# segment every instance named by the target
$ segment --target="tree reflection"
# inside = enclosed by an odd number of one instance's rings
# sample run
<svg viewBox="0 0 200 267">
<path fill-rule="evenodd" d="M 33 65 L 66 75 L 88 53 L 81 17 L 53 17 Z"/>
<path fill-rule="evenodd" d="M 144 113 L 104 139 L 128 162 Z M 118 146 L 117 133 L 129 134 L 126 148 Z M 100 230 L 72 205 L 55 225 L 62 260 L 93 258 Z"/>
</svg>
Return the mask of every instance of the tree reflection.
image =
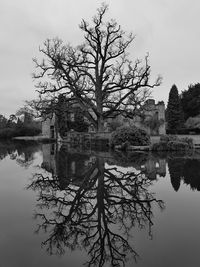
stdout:
<svg viewBox="0 0 200 267">
<path fill-rule="evenodd" d="M 86 156 L 87 160 L 81 163 L 81 157 L 77 160 L 79 173 L 78 184 L 75 176 L 71 175 L 69 171 L 69 165 L 76 160 L 61 149 L 62 157 L 56 156 L 63 161 L 58 164 L 59 168 L 64 167 L 64 171 L 57 170 L 57 174 L 46 176 L 40 173 L 35 174 L 29 188 L 38 192 L 38 210 L 35 216 L 39 219 L 39 225 L 37 231 L 43 230 L 48 233 L 48 238 L 42 243 L 50 254 L 63 254 L 66 248 L 73 250 L 80 248 L 85 248 L 90 258 L 87 264 L 89 266 L 103 266 L 106 262 L 110 262 L 111 266 L 124 266 L 129 257 L 136 259 L 138 255 L 136 251 L 130 244 L 131 229 L 136 226 L 143 228 L 148 226 L 148 231 L 151 236 L 151 227 L 153 224 L 152 218 L 153 214 L 152 210 L 154 202 L 161 208 L 163 208 L 163 202 L 155 198 L 154 194 L 149 192 L 149 187 L 152 182 L 145 175 L 138 171 L 125 171 L 115 166 L 110 166 L 106 164 L 104 158 Z M 66 181 L 64 189 L 64 183 L 60 183 L 61 179 L 60 174 L 64 175 Z"/>
<path fill-rule="evenodd" d="M 200 174 L 200 167 L 199 169 L 200 164 L 200 160 L 197 156 L 197 158 L 177 157 L 169 157 L 168 160 L 168 167 L 172 185 L 175 191 L 178 191 L 179 188 L 182 180 L 185 184 L 190 185 L 191 190 L 196 190 L 200 191 L 200 178 L 199 180 Z"/>
</svg>

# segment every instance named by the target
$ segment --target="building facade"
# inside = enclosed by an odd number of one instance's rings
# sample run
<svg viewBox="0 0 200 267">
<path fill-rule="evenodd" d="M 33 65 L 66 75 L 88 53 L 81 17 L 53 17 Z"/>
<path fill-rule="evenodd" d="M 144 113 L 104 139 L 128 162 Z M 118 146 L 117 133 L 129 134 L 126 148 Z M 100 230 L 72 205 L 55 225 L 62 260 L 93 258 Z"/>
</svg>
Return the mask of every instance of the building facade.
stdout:
<svg viewBox="0 0 200 267">
<path fill-rule="evenodd" d="M 104 126 L 105 132 L 111 132 L 112 129 L 111 124 L 115 123 L 121 126 L 135 126 L 146 131 L 149 135 L 159 135 L 166 134 L 165 117 L 165 105 L 163 101 L 161 101 L 156 104 L 154 99 L 148 99 L 142 108 L 142 112 L 138 112 L 139 115 L 135 115 L 132 119 L 119 115 L 114 118 L 109 118 L 105 121 Z M 58 139 L 59 135 L 56 130 L 56 118 L 55 114 L 50 115 L 45 117 L 42 122 L 42 136 L 49 138 Z M 69 113 L 69 118 L 73 123 L 74 119 L 73 109 Z M 94 132 L 95 128 L 91 125 L 89 125 L 88 130 L 90 132 Z M 89 122 L 88 121 L 85 117 L 85 121 Z"/>
</svg>

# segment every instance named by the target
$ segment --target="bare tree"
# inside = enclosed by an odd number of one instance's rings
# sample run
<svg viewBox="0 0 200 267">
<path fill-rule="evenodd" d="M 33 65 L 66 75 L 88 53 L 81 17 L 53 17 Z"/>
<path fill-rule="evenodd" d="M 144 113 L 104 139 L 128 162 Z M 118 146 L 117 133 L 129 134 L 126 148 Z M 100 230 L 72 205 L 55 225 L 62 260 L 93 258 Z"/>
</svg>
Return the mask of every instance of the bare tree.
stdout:
<svg viewBox="0 0 200 267">
<path fill-rule="evenodd" d="M 91 25 L 83 19 L 80 25 L 80 29 L 84 32 L 84 43 L 74 48 L 70 45 L 64 45 L 60 39 L 46 40 L 43 47 L 39 51 L 46 57 L 41 62 L 34 58 L 36 66 L 36 72 L 33 77 L 39 80 L 37 87 L 40 94 L 63 94 L 72 100 L 77 102 L 85 112 L 85 115 L 98 131 L 104 130 L 104 122 L 107 118 L 121 114 L 131 116 L 130 110 L 127 106 L 130 97 L 136 95 L 139 90 L 156 87 L 160 85 L 162 77 L 158 77 L 155 82 L 150 83 L 150 67 L 147 54 L 144 63 L 137 59 L 134 63 L 129 59 L 127 49 L 134 39 L 133 34 L 126 35 L 126 34 L 113 18 L 105 23 L 104 19 L 108 6 L 103 5 L 97 10 L 97 14 L 93 17 Z"/>
</svg>

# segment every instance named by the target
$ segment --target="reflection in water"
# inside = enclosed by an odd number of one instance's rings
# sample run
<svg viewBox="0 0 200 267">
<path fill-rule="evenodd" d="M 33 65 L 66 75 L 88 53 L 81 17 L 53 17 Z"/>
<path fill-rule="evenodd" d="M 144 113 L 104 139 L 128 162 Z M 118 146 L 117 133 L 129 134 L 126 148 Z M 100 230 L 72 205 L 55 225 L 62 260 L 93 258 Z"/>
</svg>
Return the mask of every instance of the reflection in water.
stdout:
<svg viewBox="0 0 200 267">
<path fill-rule="evenodd" d="M 191 155 L 134 153 L 127 154 L 119 153 L 88 152 L 73 150 L 65 147 L 57 148 L 55 144 L 51 145 L 43 145 L 43 160 L 42 167 L 34 176 L 29 187 L 37 193 L 38 201 L 36 216 L 39 224 L 38 231 L 47 233 L 39 237 L 44 241 L 43 245 L 50 254 L 61 254 L 71 250 L 84 249 L 88 254 L 88 266 L 105 266 L 109 265 L 116 266 L 126 265 L 126 261 L 132 257 L 137 259 L 139 252 L 143 260 L 138 262 L 143 266 L 170 266 L 169 261 L 162 265 L 163 255 L 168 247 L 170 254 L 172 250 L 177 252 L 175 257 L 171 256 L 169 260 L 181 261 L 184 248 L 187 255 L 187 249 L 184 244 L 186 239 L 189 244 L 195 243 L 188 252 L 192 263 L 185 262 L 175 265 L 180 266 L 191 266 L 196 259 L 191 257 L 195 254 L 193 247 L 198 248 L 199 240 L 197 236 L 199 221 L 198 209 L 199 205 L 199 192 L 189 192 L 189 189 L 196 190 L 200 189 L 199 171 L 200 155 L 196 152 Z M 27 223 L 23 216 L 17 214 L 28 214 L 27 210 L 32 210 L 32 205 L 27 205 L 34 193 L 28 194 L 21 190 L 27 182 L 27 170 L 21 169 L 24 174 L 24 181 L 18 179 L 13 171 L 14 178 L 10 179 L 10 164 L 10 159 L 15 161 L 21 166 L 26 167 L 30 165 L 34 158 L 40 161 L 40 154 L 34 154 L 40 150 L 40 145 L 17 143 L 0 143 L 0 160 L 7 159 L 1 162 L 3 177 L 7 169 L 6 179 L 1 179 L 1 211 L 2 219 L 1 228 L 8 233 L 12 227 L 16 243 L 8 238 L 8 242 L 12 243 L 17 255 L 19 246 L 23 250 L 15 236 L 18 231 L 17 226 L 20 225 L 23 230 L 24 235 L 28 236 Z M 154 221 L 153 212 L 156 217 L 156 228 L 152 229 L 157 233 L 156 242 L 152 241 L 153 249 L 145 242 L 140 242 L 140 234 L 134 227 L 146 228 L 151 236 L 151 228 Z M 57 257 L 48 258 L 46 253 L 40 253 L 38 249 L 35 254 L 41 262 L 44 256 L 46 264 L 42 266 L 50 266 L 46 261 L 51 261 L 53 266 L 60 266 L 61 259 L 57 263 Z M 159 193 L 160 188 L 168 210 L 160 216 L 156 207 L 163 207 L 163 203 L 151 191 Z M 31 251 L 37 247 L 33 242 L 31 234 L 27 251 Z M 170 188 L 165 188 L 170 180 L 174 191 L 170 193 Z M 4 224 L 9 213 L 8 222 L 13 221 L 14 226 L 10 227 L 9 223 Z M 67 252 L 62 259 L 63 265 L 69 255 Z M 195 207 L 193 213 L 186 213 L 192 209 L 184 207 Z M 28 208 L 23 211 L 19 212 L 21 206 Z M 13 212 L 13 220 L 9 218 Z M 20 198 L 24 193 L 26 198 Z M 21 218 L 16 224 L 17 217 Z M 187 232 L 188 227 L 193 230 Z M 155 260 L 155 264 L 151 265 L 151 262 Z M 133 230 L 135 239 L 132 238 Z M 20 197 L 16 197 L 16 191 Z M 29 232 L 33 230 L 31 225 Z M 1 244 L 5 249 L 5 243 Z M 154 249 L 157 254 L 152 253 Z M 19 165 L 16 170 L 20 170 Z M 179 190 L 179 194 L 174 193 Z M 83 264 L 86 259 L 82 259 Z"/>
<path fill-rule="evenodd" d="M 149 187 L 153 182 L 146 176 L 144 171 L 136 171 L 136 166 L 125 171 L 117 165 L 109 165 L 107 162 L 115 161 L 112 157 L 107 160 L 103 157 L 98 156 L 85 153 L 69 153 L 64 146 L 52 156 L 52 149 L 48 148 L 50 153 L 49 154 L 46 147 L 44 153 L 44 161 L 42 167 L 52 172 L 52 176 L 46 175 L 39 173 L 35 174 L 29 188 L 38 192 L 39 196 L 38 201 L 38 210 L 35 217 L 39 219 L 39 226 L 37 231 L 43 230 L 48 233 L 48 238 L 42 243 L 50 254 L 63 254 L 66 248 L 73 250 L 80 248 L 84 248 L 87 252 L 89 256 L 88 266 L 104 266 L 104 264 L 109 263 L 113 266 L 123 266 L 127 260 L 131 257 L 137 258 L 138 254 L 130 243 L 131 230 L 136 226 L 142 228 L 147 227 L 150 236 L 153 216 L 152 210 L 154 202 L 161 208 L 163 208 L 163 204 L 162 200 L 157 200 L 154 194 L 149 191 Z"/>
<path fill-rule="evenodd" d="M 195 158 L 173 157 L 169 157 L 168 160 L 168 167 L 172 185 L 175 191 L 178 191 L 179 188 L 182 180 L 185 184 L 190 185 L 191 190 L 196 190 L 200 191 L 200 158 Z"/>
<path fill-rule="evenodd" d="M 36 152 L 40 150 L 40 145 L 34 142 L 30 142 L 26 145 L 22 142 L 17 141 L 17 142 L 4 141 L 3 144 L 1 141 L 0 144 L 0 160 L 2 160 L 7 156 L 9 155 L 11 160 L 16 160 L 16 161 L 21 167 L 25 167 L 26 168 L 30 166 L 33 163 L 35 151 Z"/>
</svg>

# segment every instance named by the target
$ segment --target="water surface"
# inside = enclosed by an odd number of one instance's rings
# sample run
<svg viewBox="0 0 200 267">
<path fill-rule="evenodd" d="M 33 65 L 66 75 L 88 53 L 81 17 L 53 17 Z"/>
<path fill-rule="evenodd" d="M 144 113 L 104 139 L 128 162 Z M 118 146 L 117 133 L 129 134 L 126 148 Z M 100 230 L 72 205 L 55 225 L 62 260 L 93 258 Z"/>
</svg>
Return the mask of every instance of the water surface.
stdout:
<svg viewBox="0 0 200 267">
<path fill-rule="evenodd" d="M 189 155 L 171 154 L 154 154 L 138 153 L 130 154 L 88 151 L 66 147 L 67 146 L 58 147 L 54 144 L 0 143 L 0 252 L 1 258 L 0 267 L 32 266 L 135 266 L 141 267 L 152 266 L 199 266 L 200 224 L 200 155 L 194 152 Z"/>
</svg>

